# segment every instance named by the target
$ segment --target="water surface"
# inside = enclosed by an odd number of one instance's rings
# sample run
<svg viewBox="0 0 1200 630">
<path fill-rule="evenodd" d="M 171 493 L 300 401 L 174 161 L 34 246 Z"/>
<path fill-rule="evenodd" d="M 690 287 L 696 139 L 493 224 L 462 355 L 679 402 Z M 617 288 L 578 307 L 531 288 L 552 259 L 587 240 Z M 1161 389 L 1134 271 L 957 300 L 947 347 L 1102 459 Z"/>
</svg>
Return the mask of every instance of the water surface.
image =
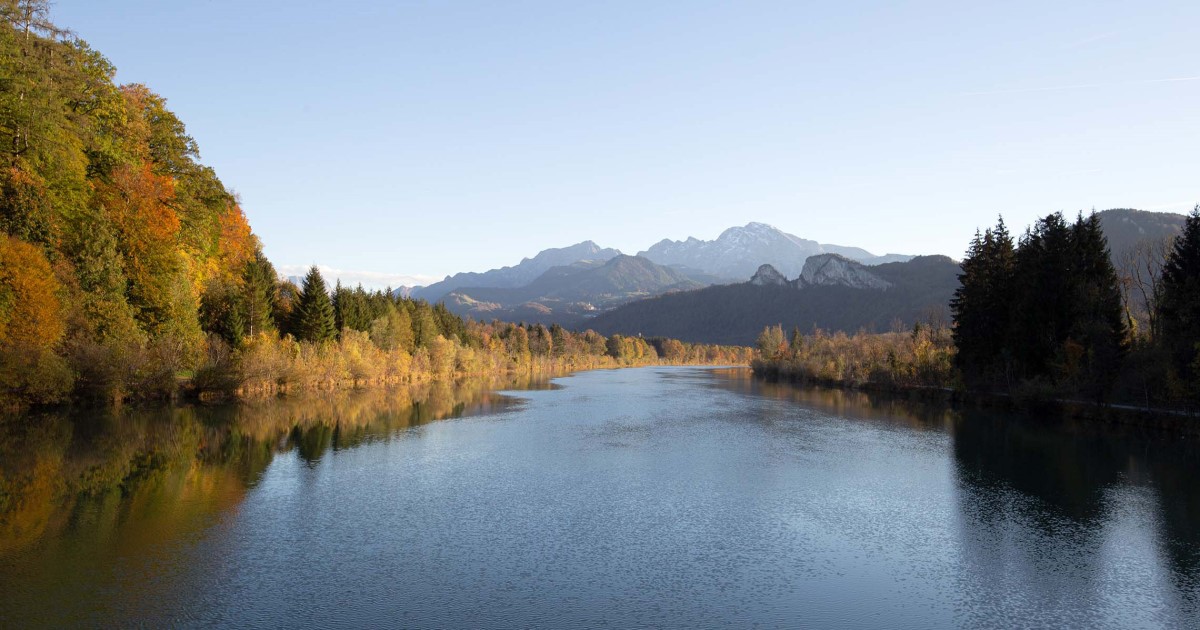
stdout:
<svg viewBox="0 0 1200 630">
<path fill-rule="evenodd" d="M 132 411 L 1 425 L 0 623 L 9 626 L 164 626 L 647 627 L 779 626 L 800 627 L 1196 627 L 1200 616 L 1200 449 L 1195 441 L 1157 433 L 922 407 L 856 394 L 757 382 L 744 370 L 644 368 L 588 372 L 557 380 L 558 388 L 493 394 L 484 386 L 417 392 L 374 392 L 305 402 L 275 401 L 254 406 Z"/>
</svg>

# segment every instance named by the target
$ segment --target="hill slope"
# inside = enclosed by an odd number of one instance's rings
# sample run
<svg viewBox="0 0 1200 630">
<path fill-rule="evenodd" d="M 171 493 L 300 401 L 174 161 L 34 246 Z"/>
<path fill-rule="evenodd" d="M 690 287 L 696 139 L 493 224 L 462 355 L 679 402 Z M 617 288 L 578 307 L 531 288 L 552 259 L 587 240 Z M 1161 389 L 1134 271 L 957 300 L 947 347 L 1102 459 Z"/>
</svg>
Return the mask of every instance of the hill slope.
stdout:
<svg viewBox="0 0 1200 630">
<path fill-rule="evenodd" d="M 894 254 L 876 256 L 860 248 L 823 244 L 786 233 L 773 226 L 761 223 L 751 222 L 746 225 L 727 229 L 716 240 L 708 241 L 690 238 L 684 241 L 663 240 L 638 254 L 662 265 L 681 265 L 693 268 L 727 279 L 743 279 L 748 277 L 762 264 L 769 264 L 785 275 L 791 277 L 799 274 L 808 257 L 828 253 L 836 253 L 865 264 L 874 264 L 906 260 L 911 257 Z"/>
<path fill-rule="evenodd" d="M 811 285 L 798 288 L 792 283 L 783 285 L 771 283 L 753 284 L 748 282 L 664 295 L 623 305 L 588 322 L 588 326 L 603 334 L 640 334 L 644 336 L 668 336 L 686 340 L 751 345 L 763 327 L 776 324 L 799 327 L 806 332 L 816 327 L 829 331 L 888 330 L 897 324 L 906 328 L 932 315 L 945 318 L 946 306 L 958 284 L 959 265 L 945 256 L 920 256 L 906 262 L 888 263 L 869 268 L 870 272 L 890 285 L 888 289 L 865 289 L 839 285 Z"/>
<path fill-rule="evenodd" d="M 526 286 L 506 288 L 488 287 L 461 287 L 446 296 L 445 301 L 452 312 L 481 319 L 495 318 L 542 323 L 577 324 L 586 316 L 637 299 L 672 291 L 701 288 L 707 283 L 692 278 L 680 270 L 658 265 L 642 257 L 619 255 L 603 263 L 589 261 L 551 268 Z"/>
<path fill-rule="evenodd" d="M 425 287 L 417 287 L 412 292 L 413 297 L 435 302 L 455 290 L 463 287 L 484 288 L 504 288 L 519 287 L 531 282 L 553 267 L 569 265 L 583 261 L 594 261 L 603 262 L 622 254 L 619 250 L 601 247 L 589 240 L 568 247 L 547 249 L 540 252 L 532 258 L 526 258 L 516 265 L 482 272 L 464 272 L 448 276 L 443 280 Z"/>
</svg>

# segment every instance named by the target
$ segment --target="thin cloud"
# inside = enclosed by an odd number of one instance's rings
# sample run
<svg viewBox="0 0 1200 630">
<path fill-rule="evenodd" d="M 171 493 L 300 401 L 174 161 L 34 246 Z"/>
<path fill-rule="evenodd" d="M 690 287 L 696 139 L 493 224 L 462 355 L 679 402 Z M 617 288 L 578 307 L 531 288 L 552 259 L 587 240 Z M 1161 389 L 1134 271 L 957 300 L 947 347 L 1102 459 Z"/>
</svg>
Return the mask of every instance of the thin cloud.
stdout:
<svg viewBox="0 0 1200 630">
<path fill-rule="evenodd" d="M 1044 87 L 962 92 L 958 94 L 963 96 L 998 95 L 1062 91 L 1084 89 L 1114 87 L 1168 83 L 1176 83 L 1200 81 L 1200 76 L 1193 76 L 1189 77 L 1180 77 L 1119 82 L 1065 85 Z"/>
<path fill-rule="evenodd" d="M 1115 34 L 1111 32 L 1109 33 L 1099 34 L 1079 40 L 1065 43 L 1060 46 L 1063 50 L 1077 48 L 1089 45 L 1099 41 L 1112 38 Z"/>
</svg>

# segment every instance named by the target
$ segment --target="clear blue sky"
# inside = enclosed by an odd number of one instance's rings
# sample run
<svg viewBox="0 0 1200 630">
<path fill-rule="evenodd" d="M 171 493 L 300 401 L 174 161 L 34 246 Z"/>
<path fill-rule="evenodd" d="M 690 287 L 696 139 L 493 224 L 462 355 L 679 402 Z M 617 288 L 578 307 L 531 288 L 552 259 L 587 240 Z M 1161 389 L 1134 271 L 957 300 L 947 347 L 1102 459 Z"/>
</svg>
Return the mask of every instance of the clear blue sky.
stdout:
<svg viewBox="0 0 1200 630">
<path fill-rule="evenodd" d="M 713 238 L 726 227 L 760 220 L 806 238 L 883 252 L 962 254 L 972 233 L 1002 213 L 1017 228 L 1048 212 L 1128 207 L 1184 212 L 1200 201 L 1200 2 L 906 2 L 358 2 L 58 0 L 53 15 L 113 60 L 121 82 L 143 82 L 164 96 L 200 144 L 203 159 L 236 191 L 270 258 L 284 269 L 317 263 L 350 272 L 434 276 L 511 264 L 542 249 L 589 239 L 633 254 L 662 238 Z"/>
</svg>

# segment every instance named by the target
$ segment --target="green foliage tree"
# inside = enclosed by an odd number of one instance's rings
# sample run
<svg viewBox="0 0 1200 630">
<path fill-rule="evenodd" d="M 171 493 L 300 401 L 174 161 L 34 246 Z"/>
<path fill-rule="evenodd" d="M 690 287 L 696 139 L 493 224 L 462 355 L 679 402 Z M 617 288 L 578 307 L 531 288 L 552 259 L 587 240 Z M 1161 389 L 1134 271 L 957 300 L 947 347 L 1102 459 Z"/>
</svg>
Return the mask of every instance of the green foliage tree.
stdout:
<svg viewBox="0 0 1200 630">
<path fill-rule="evenodd" d="M 254 257 L 247 262 L 242 274 L 244 289 L 246 334 L 253 337 L 261 332 L 275 330 L 273 314 L 275 307 L 277 275 L 273 266 L 260 249 L 256 248 Z"/>
<path fill-rule="evenodd" d="M 320 343 L 333 340 L 337 332 L 333 306 L 323 278 L 318 268 L 314 264 L 305 275 L 293 314 L 293 329 L 298 340 Z"/>
<path fill-rule="evenodd" d="M 1058 212 L 1038 220 L 1014 250 L 1003 221 L 973 239 L 962 266 L 961 285 L 950 304 L 954 318 L 953 334 L 958 351 L 954 361 L 968 386 L 1012 388 L 1019 382 L 1039 382 L 1056 389 L 1059 394 L 1084 395 L 1098 399 L 1105 397 L 1115 383 L 1126 348 L 1126 328 L 1118 278 L 1097 216 L 1080 217 L 1069 225 Z"/>
<path fill-rule="evenodd" d="M 1161 342 L 1169 354 L 1176 387 L 1185 396 L 1194 401 L 1200 399 L 1200 205 L 1188 216 L 1183 230 L 1168 253 L 1161 280 L 1161 298 L 1158 305 Z"/>
<path fill-rule="evenodd" d="M 1118 277 L 1111 260 L 1111 254 L 1097 216 L 1093 213 L 1088 217 L 1079 216 L 1072 228 L 1071 241 L 1074 258 L 1071 273 L 1073 317 L 1068 333 L 1069 343 L 1077 345 L 1082 351 L 1075 366 L 1069 363 L 1074 357 L 1064 356 L 1066 372 L 1063 376 L 1073 382 L 1073 389 L 1095 399 L 1105 398 L 1115 381 L 1127 348 L 1127 330 Z"/>
<path fill-rule="evenodd" d="M 1002 383 L 1007 386 L 1010 382 L 1012 351 L 1008 346 L 1008 334 L 1012 327 L 1012 302 L 1016 285 L 1015 268 L 1015 248 L 1004 222 L 1001 218 L 995 227 L 975 236 L 962 263 L 961 284 L 951 301 L 951 309 L 954 320 L 953 336 L 959 350 L 955 358 L 955 364 L 969 384 L 975 387 L 989 387 Z"/>
<path fill-rule="evenodd" d="M 427 348 L 431 346 L 436 338 L 442 334 L 436 318 L 434 308 L 424 301 L 417 301 L 412 303 L 412 311 L 411 315 L 415 345 L 420 348 Z"/>
<path fill-rule="evenodd" d="M 247 304 L 238 287 L 230 283 L 214 280 L 207 288 L 202 296 L 200 304 L 200 323 L 203 330 L 219 336 L 231 346 L 238 346 L 247 334 Z"/>
</svg>

